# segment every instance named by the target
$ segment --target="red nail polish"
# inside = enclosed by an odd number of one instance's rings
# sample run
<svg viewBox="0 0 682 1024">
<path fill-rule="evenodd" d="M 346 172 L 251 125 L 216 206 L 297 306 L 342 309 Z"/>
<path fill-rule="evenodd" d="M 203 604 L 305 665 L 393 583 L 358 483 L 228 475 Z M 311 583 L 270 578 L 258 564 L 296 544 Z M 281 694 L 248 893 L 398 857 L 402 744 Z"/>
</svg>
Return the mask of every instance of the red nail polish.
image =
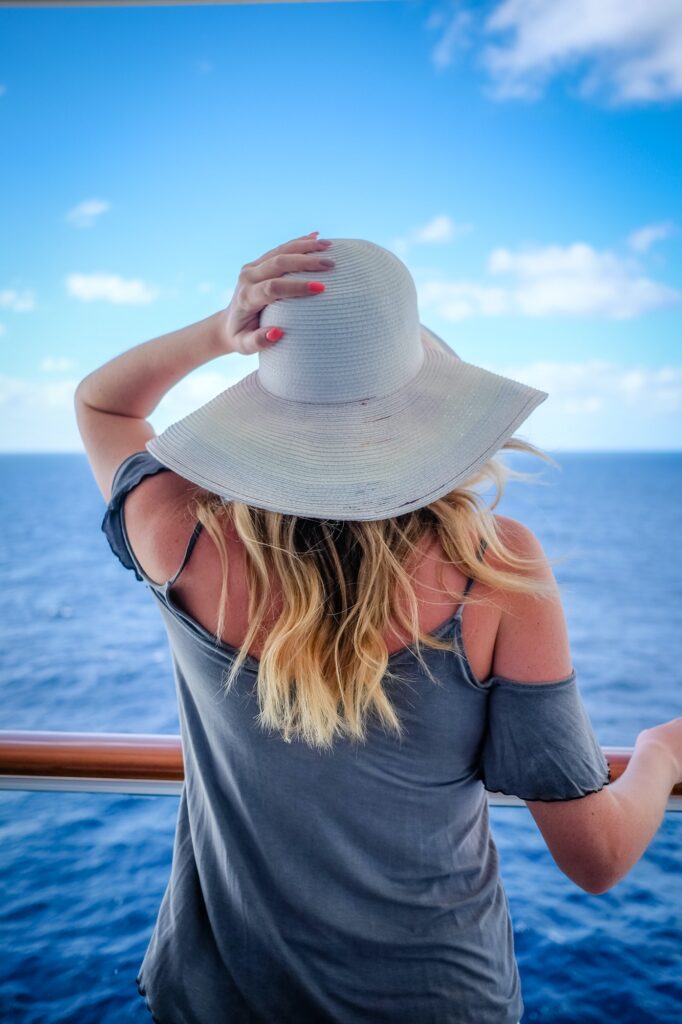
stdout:
<svg viewBox="0 0 682 1024">
<path fill-rule="evenodd" d="M 284 333 L 281 329 L 277 328 L 272 328 L 267 331 L 265 336 L 268 341 L 276 341 L 280 340 Z"/>
<path fill-rule="evenodd" d="M 316 293 L 320 293 L 325 291 L 325 287 L 324 283 L 313 281 L 308 282 L 308 287 L 309 291 Z"/>
</svg>

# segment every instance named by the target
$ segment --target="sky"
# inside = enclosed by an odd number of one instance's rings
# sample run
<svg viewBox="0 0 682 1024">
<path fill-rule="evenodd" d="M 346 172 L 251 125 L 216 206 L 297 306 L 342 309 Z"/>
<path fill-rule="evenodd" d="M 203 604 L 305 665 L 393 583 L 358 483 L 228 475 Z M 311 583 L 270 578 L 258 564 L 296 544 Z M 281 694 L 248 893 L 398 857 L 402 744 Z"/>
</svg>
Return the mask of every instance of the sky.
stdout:
<svg viewBox="0 0 682 1024">
<path fill-rule="evenodd" d="M 83 451 L 73 408 L 73 391 L 84 376 L 132 346 L 202 319 L 229 305 L 241 266 L 290 239 L 319 229 L 322 237 L 366 238 L 392 251 L 406 264 L 417 286 L 420 318 L 463 359 L 546 391 L 549 395 L 516 433 L 548 451 L 682 450 L 682 4 L 664 0 L 506 0 L 490 2 L 359 2 L 215 4 L 0 10 L 0 451 Z M 225 355 L 189 374 L 165 396 L 149 418 L 156 433 L 258 368 L 258 356 Z"/>
</svg>

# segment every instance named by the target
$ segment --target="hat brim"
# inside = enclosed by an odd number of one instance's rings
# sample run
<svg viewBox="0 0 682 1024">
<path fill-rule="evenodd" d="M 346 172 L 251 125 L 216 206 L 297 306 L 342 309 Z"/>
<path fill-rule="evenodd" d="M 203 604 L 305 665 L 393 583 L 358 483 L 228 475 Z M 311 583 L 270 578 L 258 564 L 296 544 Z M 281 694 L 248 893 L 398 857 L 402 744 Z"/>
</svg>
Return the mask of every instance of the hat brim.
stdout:
<svg viewBox="0 0 682 1024">
<path fill-rule="evenodd" d="M 277 397 L 264 390 L 255 371 L 149 440 L 144 446 L 155 458 L 177 474 L 224 498 L 283 513 L 321 519 L 374 520 L 397 516 L 432 503 L 473 475 L 549 395 L 548 393 L 461 360 L 443 340 L 420 323 L 425 356 L 420 372 L 408 385 L 385 397 L 342 403 L 299 403 Z"/>
</svg>

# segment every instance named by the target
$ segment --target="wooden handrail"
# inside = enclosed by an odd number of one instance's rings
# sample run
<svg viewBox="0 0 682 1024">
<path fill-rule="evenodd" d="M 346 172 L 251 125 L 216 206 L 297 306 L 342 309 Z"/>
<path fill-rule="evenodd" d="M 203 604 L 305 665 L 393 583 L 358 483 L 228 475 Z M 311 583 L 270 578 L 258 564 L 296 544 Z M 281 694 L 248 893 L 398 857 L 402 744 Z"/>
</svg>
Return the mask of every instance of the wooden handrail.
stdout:
<svg viewBox="0 0 682 1024">
<path fill-rule="evenodd" d="M 183 781 L 184 767 L 181 743 L 179 735 L 40 731 L 0 731 L 0 777 L 5 775 L 77 777 Z"/>
<path fill-rule="evenodd" d="M 171 734 L 151 734 L 0 730 L 0 789 L 50 789 L 121 792 L 174 795 L 180 793 L 184 777 L 184 763 L 180 736 Z M 625 770 L 634 749 L 630 747 L 611 747 L 602 749 L 611 770 L 611 782 L 615 781 Z M 682 810 L 682 783 L 672 789 L 667 810 Z M 489 794 L 490 803 L 502 805 L 523 805 L 523 800 L 501 794 Z"/>
</svg>

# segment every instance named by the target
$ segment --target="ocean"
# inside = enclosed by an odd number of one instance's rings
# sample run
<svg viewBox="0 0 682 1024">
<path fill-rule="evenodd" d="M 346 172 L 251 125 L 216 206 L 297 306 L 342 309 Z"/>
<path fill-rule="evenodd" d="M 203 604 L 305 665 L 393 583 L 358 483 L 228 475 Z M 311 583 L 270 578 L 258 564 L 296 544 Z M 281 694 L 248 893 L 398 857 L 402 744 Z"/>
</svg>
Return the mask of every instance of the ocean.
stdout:
<svg viewBox="0 0 682 1024">
<path fill-rule="evenodd" d="M 100 528 L 105 507 L 84 454 L 0 454 L 0 561 L 3 583 L 0 593 L 1 729 L 179 734 L 172 669 L 164 626 L 152 595 L 114 557 Z M 178 797 L 1 790 L 0 795 L 0 1020 L 5 1024 L 117 1024 L 152 1020 L 134 984 L 170 871 Z M 559 470 L 523 456 L 504 456 L 513 467 L 540 475 L 534 484 L 510 483 L 496 512 L 522 520 L 537 533 L 549 557 L 561 559 L 554 571 L 562 589 L 580 692 L 602 746 L 632 746 L 639 731 L 682 713 L 682 605 L 682 453 L 559 453 Z M 600 897 L 584 893 L 558 870 L 526 807 L 491 807 L 491 823 L 511 912 L 525 1008 L 523 1022 L 657 1024 L 682 1020 L 682 814 L 668 813 L 646 853 L 625 879 Z"/>
</svg>

